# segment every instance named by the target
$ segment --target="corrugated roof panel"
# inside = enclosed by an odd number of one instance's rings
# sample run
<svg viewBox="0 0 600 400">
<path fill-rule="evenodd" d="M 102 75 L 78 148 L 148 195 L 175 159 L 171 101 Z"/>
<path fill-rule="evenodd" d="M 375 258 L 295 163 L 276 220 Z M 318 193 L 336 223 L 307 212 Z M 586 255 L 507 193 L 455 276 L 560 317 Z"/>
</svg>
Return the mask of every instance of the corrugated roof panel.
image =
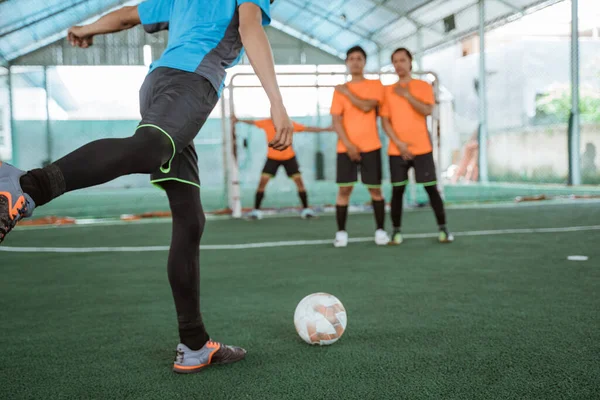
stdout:
<svg viewBox="0 0 600 400">
<path fill-rule="evenodd" d="M 384 3 L 386 9 L 394 10 L 398 14 L 403 15 L 413 10 L 426 4 L 431 2 L 431 0 L 389 0 Z"/>
<path fill-rule="evenodd" d="M 323 19 L 308 11 L 304 10 L 297 13 L 292 19 L 288 20 L 288 24 L 295 29 L 300 30 L 304 28 L 313 26 L 320 23 Z"/>
<path fill-rule="evenodd" d="M 406 18 L 402 18 L 390 24 L 375 36 L 374 38 L 377 42 L 385 44 L 412 34 L 416 32 L 417 30 L 416 26 Z"/>
<path fill-rule="evenodd" d="M 11 60 L 35 50 L 56 40 L 65 35 L 67 28 L 73 25 L 79 24 L 95 15 L 101 14 L 120 4 L 139 3 L 139 0 L 115 0 L 111 1 L 99 0 L 71 0 L 67 2 L 60 2 L 61 9 L 51 8 L 44 11 L 46 18 L 40 19 L 36 17 L 29 23 L 24 25 L 19 29 L 11 32 L 0 37 L 0 55 L 7 60 Z M 8 13 L 9 19 L 14 20 L 14 16 L 21 12 L 16 8 L 10 7 Z M 2 3 L 10 6 L 17 1 L 12 0 Z"/>
<path fill-rule="evenodd" d="M 300 12 L 300 8 L 287 2 L 283 1 L 277 1 L 273 7 L 271 14 L 272 18 L 279 20 L 281 22 L 285 22 L 292 18 Z"/>
<path fill-rule="evenodd" d="M 346 15 L 346 22 L 352 22 L 359 21 L 365 13 L 372 9 L 375 5 L 372 1 L 368 0 L 353 0 L 345 3 L 336 13 L 336 15 Z"/>
<path fill-rule="evenodd" d="M 342 30 L 333 36 L 329 42 L 330 44 L 334 45 L 344 51 L 353 46 L 360 44 L 364 40 L 359 36 L 350 32 Z"/>
<path fill-rule="evenodd" d="M 361 28 L 369 32 L 369 33 L 377 30 L 384 26 L 388 25 L 394 21 L 399 19 L 399 17 L 393 13 L 377 7 L 374 11 L 364 16 L 355 22 L 356 26 Z"/>
<path fill-rule="evenodd" d="M 505 4 L 495 1 L 488 1 L 484 3 L 485 7 L 485 13 L 486 21 L 491 21 L 514 12 L 516 11 Z M 479 6 L 474 7 L 478 13 Z"/>
<path fill-rule="evenodd" d="M 325 20 L 321 20 L 321 21 L 318 25 L 314 26 L 308 34 L 317 38 L 322 41 L 327 42 L 330 40 L 332 35 L 340 30 L 341 28 Z"/>
<path fill-rule="evenodd" d="M 408 17 L 423 25 L 423 44 L 425 48 L 454 38 L 458 35 L 476 31 L 478 24 L 477 0 L 333 0 L 324 2 L 315 0 L 277 0 L 272 7 L 273 25 L 281 30 L 288 29 L 302 40 L 315 42 L 332 54 L 344 53 L 347 47 L 358 42 L 377 50 L 377 46 L 368 41 L 370 36 L 383 48 L 396 47 L 399 41 L 416 42 L 416 26 L 405 18 L 410 11 Z M 68 27 L 104 13 L 113 8 L 127 4 L 138 4 L 140 0 L 8 0 L 0 2 L 0 57 L 9 60 L 35 50 L 64 36 Z M 513 15 L 522 9 L 543 4 L 555 3 L 560 0 L 487 0 L 486 5 L 486 21 L 491 22 Z M 456 13 L 456 29 L 448 34 L 444 34 L 443 18 Z M 516 7 L 510 7 L 503 3 L 510 3 Z M 430 31 L 432 26 L 437 32 Z"/>
<path fill-rule="evenodd" d="M 71 5 L 73 1 L 50 0 L 43 2 L 36 0 L 22 0 L 18 1 L 7 1 L 0 3 L 0 16 L 3 16 L 0 20 L 0 36 L 10 31 L 15 30 L 34 21 L 42 19 L 47 16 L 62 9 L 66 9 Z"/>
<path fill-rule="evenodd" d="M 436 22 L 469 6 L 477 5 L 477 0 L 436 0 L 411 14 L 412 17 L 424 25 L 427 25 Z"/>
</svg>

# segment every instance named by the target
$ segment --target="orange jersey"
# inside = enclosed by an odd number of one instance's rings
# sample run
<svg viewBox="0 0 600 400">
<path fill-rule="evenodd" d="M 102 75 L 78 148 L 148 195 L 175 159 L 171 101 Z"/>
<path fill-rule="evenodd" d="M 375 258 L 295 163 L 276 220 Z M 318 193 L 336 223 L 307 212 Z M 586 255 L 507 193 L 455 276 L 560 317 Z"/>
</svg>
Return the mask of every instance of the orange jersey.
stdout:
<svg viewBox="0 0 600 400">
<path fill-rule="evenodd" d="M 341 93 L 334 91 L 330 114 L 343 117 L 343 126 L 350 141 L 358 147 L 361 152 L 370 152 L 381 148 L 381 143 L 378 132 L 377 123 L 377 111 L 374 109 L 366 113 L 353 105 L 349 99 Z M 362 99 L 369 100 L 377 100 L 380 106 L 382 104 L 384 96 L 384 88 L 379 80 L 366 80 L 354 83 L 348 82 L 347 84 L 351 92 Z M 338 140 L 337 149 L 337 153 L 345 153 L 347 149 L 340 140 Z"/>
<path fill-rule="evenodd" d="M 383 105 L 381 109 L 381 116 L 389 118 L 394 131 L 400 141 L 407 143 L 409 151 L 414 155 L 420 155 L 432 152 L 432 146 L 427 126 L 426 117 L 415 110 L 405 98 L 395 93 L 394 88 L 396 84 L 385 87 L 385 96 Z M 408 84 L 404 84 L 403 87 L 407 87 L 411 95 L 420 102 L 431 105 L 435 103 L 434 95 L 432 86 L 425 81 L 413 79 Z M 400 152 L 396 145 L 390 141 L 388 149 L 388 155 L 400 155 Z"/>
<path fill-rule="evenodd" d="M 274 139 L 276 135 L 276 130 L 274 125 L 271 119 L 265 119 L 261 120 L 254 121 L 255 126 L 265 131 L 267 142 L 268 143 Z M 270 159 L 281 161 L 290 159 L 294 157 L 295 153 L 291 145 L 290 147 L 282 151 L 276 150 L 270 147 L 268 148 L 267 157 Z M 305 126 L 299 123 L 293 122 L 294 132 L 301 132 L 305 130 Z"/>
</svg>

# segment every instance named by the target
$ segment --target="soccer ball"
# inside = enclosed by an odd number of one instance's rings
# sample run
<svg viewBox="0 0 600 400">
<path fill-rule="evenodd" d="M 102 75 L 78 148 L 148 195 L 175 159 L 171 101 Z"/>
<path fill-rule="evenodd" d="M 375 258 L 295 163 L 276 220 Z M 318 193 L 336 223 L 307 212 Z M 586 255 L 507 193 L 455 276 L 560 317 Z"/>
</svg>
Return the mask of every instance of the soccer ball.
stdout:
<svg viewBox="0 0 600 400">
<path fill-rule="evenodd" d="M 302 299 L 297 306 L 294 315 L 294 322 L 296 330 L 300 337 L 307 343 L 313 345 L 329 345 L 334 343 L 341 337 L 345 330 L 347 323 L 347 317 L 345 309 L 342 303 L 335 296 L 325 293 L 313 293 Z"/>
</svg>

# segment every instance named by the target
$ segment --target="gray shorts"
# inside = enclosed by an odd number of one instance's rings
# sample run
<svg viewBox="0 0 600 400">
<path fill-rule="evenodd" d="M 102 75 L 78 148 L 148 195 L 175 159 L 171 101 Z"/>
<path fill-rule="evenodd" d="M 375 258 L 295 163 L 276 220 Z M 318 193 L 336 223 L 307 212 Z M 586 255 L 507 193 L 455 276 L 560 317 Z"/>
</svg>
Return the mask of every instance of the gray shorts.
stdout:
<svg viewBox="0 0 600 400">
<path fill-rule="evenodd" d="M 198 165 L 198 158 L 193 141 L 206 121 L 218 101 L 218 95 L 209 81 L 200 75 L 171 68 L 159 67 L 147 75 L 140 90 L 140 111 L 142 119 L 138 127 L 151 125 L 165 133 L 172 141 L 174 150 L 172 159 L 151 175 L 151 182 L 159 185 L 162 181 L 175 180 L 197 186 L 200 185 Z"/>
</svg>

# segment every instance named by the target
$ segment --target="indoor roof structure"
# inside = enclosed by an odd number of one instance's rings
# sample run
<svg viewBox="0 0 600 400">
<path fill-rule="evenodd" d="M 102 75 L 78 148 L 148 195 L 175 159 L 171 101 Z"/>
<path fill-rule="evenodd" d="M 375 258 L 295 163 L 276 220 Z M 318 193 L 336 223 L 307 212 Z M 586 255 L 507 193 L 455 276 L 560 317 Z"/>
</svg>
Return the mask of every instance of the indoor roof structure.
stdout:
<svg viewBox="0 0 600 400">
<path fill-rule="evenodd" d="M 404 46 L 420 53 L 475 33 L 479 26 L 479 0 L 276 0 L 272 7 L 272 26 L 338 57 L 343 57 L 347 48 L 358 44 L 364 47 L 377 65 L 371 66 L 381 66 L 381 54 L 386 54 L 395 47 Z M 0 0 L 0 64 L 5 64 L 23 55 L 36 50 L 65 36 L 69 26 L 86 22 L 118 7 L 139 4 L 141 0 Z M 484 0 L 485 19 L 486 25 L 500 24 L 562 0 Z"/>
</svg>

